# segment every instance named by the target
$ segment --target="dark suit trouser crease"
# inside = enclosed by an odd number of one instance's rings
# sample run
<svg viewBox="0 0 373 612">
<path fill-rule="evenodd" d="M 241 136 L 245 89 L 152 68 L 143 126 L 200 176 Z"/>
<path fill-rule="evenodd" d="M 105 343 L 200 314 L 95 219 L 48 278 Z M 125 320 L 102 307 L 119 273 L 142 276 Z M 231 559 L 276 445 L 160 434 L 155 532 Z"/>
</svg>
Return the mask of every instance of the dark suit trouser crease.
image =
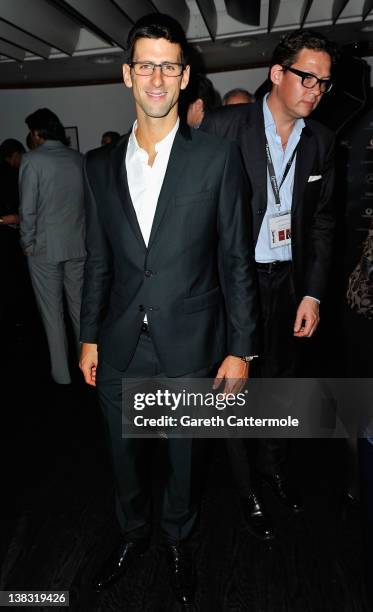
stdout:
<svg viewBox="0 0 373 612">
<path fill-rule="evenodd" d="M 265 378 L 290 377 L 295 377 L 297 368 L 299 352 L 299 344 L 301 340 L 293 337 L 293 328 L 296 314 L 297 304 L 293 280 L 291 262 L 289 264 L 273 269 L 270 273 L 266 270 L 258 269 L 258 283 L 261 317 L 260 326 L 262 337 L 260 356 L 257 361 L 252 362 L 250 376 Z M 242 497 L 246 497 L 249 493 L 255 474 L 264 474 L 271 475 L 283 469 L 286 461 L 287 451 L 287 439 L 260 438 L 245 440 L 227 439 L 227 447 L 236 483 Z"/>
<path fill-rule="evenodd" d="M 261 356 L 258 362 L 261 377 L 271 378 L 282 377 L 294 377 L 296 372 L 298 352 L 300 339 L 293 338 L 293 329 L 297 307 L 297 303 L 292 274 L 292 267 L 290 261 L 289 264 L 278 268 L 273 268 L 270 273 L 262 269 L 258 269 L 259 292 L 261 313 L 262 347 Z"/>
<path fill-rule="evenodd" d="M 116 370 L 103 360 L 99 361 L 97 376 L 97 388 L 99 399 L 106 421 L 116 486 L 116 507 L 119 524 L 125 536 L 132 539 L 150 536 L 151 522 L 151 488 L 150 475 L 152 464 L 148 451 L 155 441 L 150 439 L 130 438 L 122 437 L 122 378 L 153 377 L 166 378 L 149 335 L 142 333 L 130 364 L 125 371 Z M 162 530 L 167 539 L 171 541 L 179 541 L 189 536 L 196 521 L 201 479 L 196 477 L 195 471 L 200 470 L 201 466 L 199 452 L 203 453 L 202 441 L 183 438 L 168 438 L 166 442 L 168 455 L 169 473 L 164 493 L 161 524 Z M 209 369 L 188 374 L 190 378 L 208 376 Z"/>
</svg>

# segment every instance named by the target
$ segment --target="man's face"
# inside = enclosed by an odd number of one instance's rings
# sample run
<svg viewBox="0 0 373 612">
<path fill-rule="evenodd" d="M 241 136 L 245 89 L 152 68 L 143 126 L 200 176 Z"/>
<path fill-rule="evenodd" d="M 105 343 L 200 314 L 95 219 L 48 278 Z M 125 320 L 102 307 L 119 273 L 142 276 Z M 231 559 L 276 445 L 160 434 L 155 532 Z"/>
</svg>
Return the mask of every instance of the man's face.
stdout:
<svg viewBox="0 0 373 612">
<path fill-rule="evenodd" d="M 301 77 L 289 71 L 283 70 L 281 66 L 276 65 L 271 68 L 271 79 L 276 89 L 276 96 L 281 105 L 283 112 L 293 119 L 309 116 L 319 103 L 323 94 L 320 91 L 319 83 L 310 90 L 303 86 Z M 328 79 L 331 75 L 331 60 L 330 55 L 322 51 L 316 51 L 304 48 L 299 52 L 295 61 L 291 67 L 316 76 L 321 79 Z"/>
<path fill-rule="evenodd" d="M 127 63 L 123 67 L 124 82 L 127 87 L 132 88 L 138 113 L 148 117 L 159 118 L 167 116 L 176 105 L 179 97 L 180 90 L 186 88 L 189 80 L 189 65 L 180 76 L 165 77 L 158 66 L 150 76 L 139 76 Z M 163 38 L 157 39 L 141 38 L 136 41 L 134 50 L 133 61 L 138 62 L 160 64 L 165 62 L 176 63 L 181 63 L 181 50 L 178 44 L 170 42 Z"/>
</svg>

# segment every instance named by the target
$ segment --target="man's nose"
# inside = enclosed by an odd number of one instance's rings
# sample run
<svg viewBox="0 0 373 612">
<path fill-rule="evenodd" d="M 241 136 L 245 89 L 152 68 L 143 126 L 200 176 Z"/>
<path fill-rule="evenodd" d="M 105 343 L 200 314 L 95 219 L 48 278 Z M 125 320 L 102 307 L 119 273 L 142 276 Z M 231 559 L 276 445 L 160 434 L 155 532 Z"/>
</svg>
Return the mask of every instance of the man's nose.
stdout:
<svg viewBox="0 0 373 612">
<path fill-rule="evenodd" d="M 162 71 L 161 66 L 154 66 L 153 72 L 151 78 L 153 83 L 156 84 L 161 83 L 163 79 L 163 75 Z"/>
<path fill-rule="evenodd" d="M 317 82 L 312 89 L 312 91 L 315 95 L 319 97 L 320 96 L 324 93 L 321 89 L 321 83 Z"/>
</svg>

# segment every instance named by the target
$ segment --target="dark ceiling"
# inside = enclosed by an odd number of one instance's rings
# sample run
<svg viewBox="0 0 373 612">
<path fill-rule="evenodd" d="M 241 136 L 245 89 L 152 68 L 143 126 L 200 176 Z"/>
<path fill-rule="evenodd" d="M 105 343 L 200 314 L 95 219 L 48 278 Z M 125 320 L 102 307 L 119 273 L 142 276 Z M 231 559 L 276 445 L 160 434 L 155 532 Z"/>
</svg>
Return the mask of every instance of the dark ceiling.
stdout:
<svg viewBox="0 0 373 612">
<path fill-rule="evenodd" d="M 121 67 L 127 33 L 136 19 L 150 12 L 165 12 L 179 19 L 187 34 L 188 39 L 200 54 L 207 72 L 212 72 L 266 66 L 272 49 L 284 32 L 301 27 L 313 28 L 326 34 L 341 45 L 352 48 L 357 55 L 366 56 L 373 55 L 373 0 L 0 0 L 0 88 L 41 87 L 94 83 L 120 82 L 121 78 Z"/>
</svg>

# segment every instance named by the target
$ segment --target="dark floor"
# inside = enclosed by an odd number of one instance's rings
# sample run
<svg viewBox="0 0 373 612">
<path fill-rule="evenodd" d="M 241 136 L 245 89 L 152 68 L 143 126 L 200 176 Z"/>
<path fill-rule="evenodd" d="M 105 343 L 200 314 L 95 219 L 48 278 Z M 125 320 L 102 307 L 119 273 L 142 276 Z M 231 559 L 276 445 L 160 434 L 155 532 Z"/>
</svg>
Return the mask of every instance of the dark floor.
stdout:
<svg viewBox="0 0 373 612">
<path fill-rule="evenodd" d="M 88 612 L 126 611 L 131 612 L 165 612 L 179 609 L 169 588 L 166 561 L 156 537 L 141 567 L 134 567 L 121 582 L 106 594 L 97 597 L 90 589 L 92 576 L 114 544 L 118 535 L 114 516 L 111 472 L 105 449 L 102 420 L 92 390 L 76 382 L 73 389 L 54 389 L 48 379 L 48 361 L 44 338 L 39 325 L 36 321 L 28 330 L 13 334 L 9 348 L 3 349 L 1 419 L 1 446 L 2 486 L 0 551 L 1 567 L 0 590 L 70 590 L 70 610 Z M 301 517 L 294 518 L 280 507 L 269 491 L 265 491 L 265 499 L 274 519 L 278 537 L 269 546 L 257 540 L 246 531 L 225 453 L 223 440 L 215 444 L 201 510 L 200 524 L 194 538 L 194 552 L 199 578 L 195 610 L 205 612 L 360 612 L 370 609 L 364 596 L 362 542 L 359 511 L 340 502 L 345 464 L 345 442 L 341 440 L 303 441 L 294 442 L 292 451 L 307 509 Z"/>
</svg>

